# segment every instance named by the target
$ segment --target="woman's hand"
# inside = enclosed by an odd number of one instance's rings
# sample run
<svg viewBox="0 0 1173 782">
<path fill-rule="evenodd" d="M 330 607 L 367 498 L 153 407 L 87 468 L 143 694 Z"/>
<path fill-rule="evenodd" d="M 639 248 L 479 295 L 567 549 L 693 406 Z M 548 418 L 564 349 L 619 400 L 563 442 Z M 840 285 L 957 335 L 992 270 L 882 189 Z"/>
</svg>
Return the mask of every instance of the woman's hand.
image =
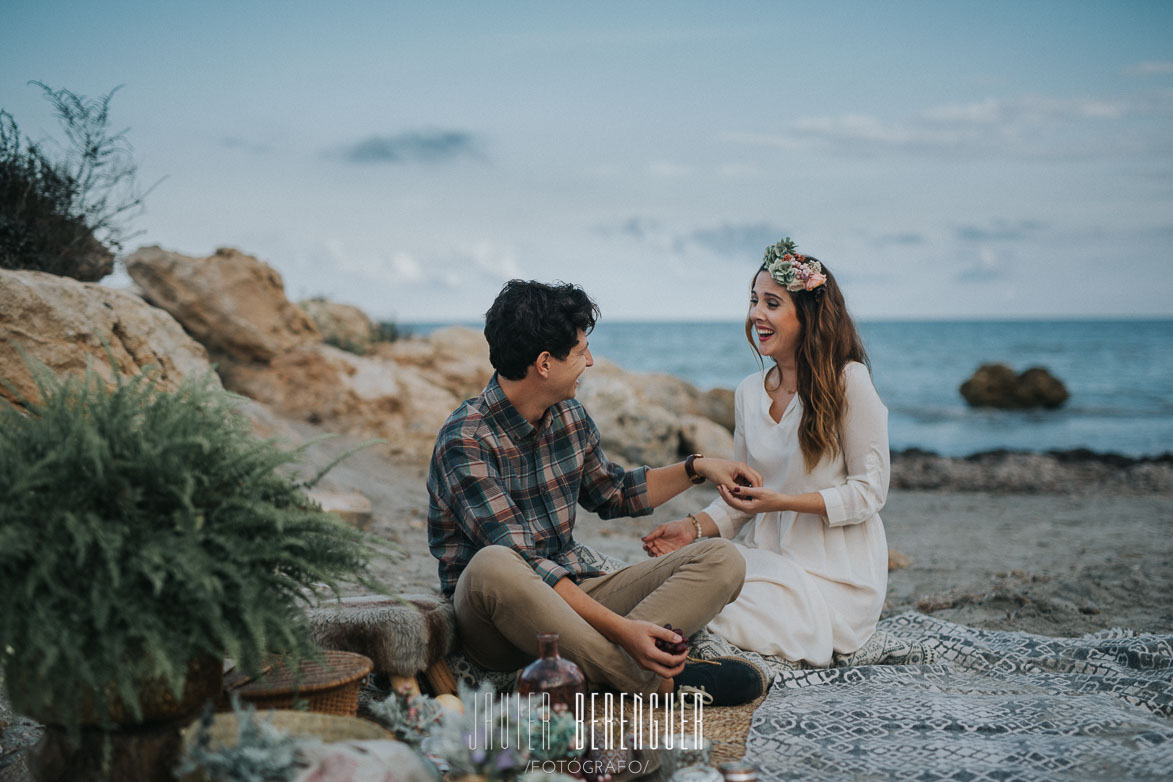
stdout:
<svg viewBox="0 0 1173 782">
<path fill-rule="evenodd" d="M 755 514 L 773 511 L 791 510 L 787 502 L 789 496 L 766 488 L 737 486 L 730 489 L 723 485 L 718 487 L 718 491 L 725 502 L 731 507 L 741 512 Z"/>
<path fill-rule="evenodd" d="M 761 487 L 763 482 L 762 476 L 745 463 L 724 459 L 702 457 L 693 461 L 693 468 L 697 473 L 720 487 L 732 488 L 739 485 L 746 485 L 754 487 Z"/>
<path fill-rule="evenodd" d="M 645 552 L 651 557 L 658 557 L 679 549 L 692 542 L 697 538 L 696 526 L 687 518 L 671 521 L 660 525 L 647 535 L 642 538 Z"/>
</svg>

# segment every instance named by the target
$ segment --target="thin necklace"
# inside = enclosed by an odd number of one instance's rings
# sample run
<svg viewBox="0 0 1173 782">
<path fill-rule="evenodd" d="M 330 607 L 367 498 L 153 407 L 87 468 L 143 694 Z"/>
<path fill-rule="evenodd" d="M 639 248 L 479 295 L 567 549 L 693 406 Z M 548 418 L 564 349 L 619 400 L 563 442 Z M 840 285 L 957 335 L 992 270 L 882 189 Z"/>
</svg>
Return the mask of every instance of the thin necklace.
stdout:
<svg viewBox="0 0 1173 782">
<path fill-rule="evenodd" d="M 780 368 L 776 365 L 771 370 L 771 372 L 776 369 L 778 373 L 779 377 L 778 385 L 775 388 L 785 394 L 795 394 L 797 391 L 797 385 L 792 389 L 787 389 L 782 386 L 782 373 Z"/>
</svg>

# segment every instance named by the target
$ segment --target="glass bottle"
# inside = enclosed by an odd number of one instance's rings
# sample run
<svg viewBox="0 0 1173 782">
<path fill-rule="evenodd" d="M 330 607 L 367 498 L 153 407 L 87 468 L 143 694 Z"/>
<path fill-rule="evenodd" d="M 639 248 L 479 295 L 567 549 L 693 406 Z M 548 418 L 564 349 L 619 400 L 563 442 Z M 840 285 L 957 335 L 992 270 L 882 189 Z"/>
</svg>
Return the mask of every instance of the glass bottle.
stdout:
<svg viewBox="0 0 1173 782">
<path fill-rule="evenodd" d="M 575 694 L 586 692 L 585 678 L 580 668 L 572 662 L 560 657 L 558 647 L 559 633 L 538 633 L 539 658 L 519 673 L 516 691 L 521 695 L 548 693 L 551 708 L 561 705 L 573 710 L 575 706 Z"/>
</svg>

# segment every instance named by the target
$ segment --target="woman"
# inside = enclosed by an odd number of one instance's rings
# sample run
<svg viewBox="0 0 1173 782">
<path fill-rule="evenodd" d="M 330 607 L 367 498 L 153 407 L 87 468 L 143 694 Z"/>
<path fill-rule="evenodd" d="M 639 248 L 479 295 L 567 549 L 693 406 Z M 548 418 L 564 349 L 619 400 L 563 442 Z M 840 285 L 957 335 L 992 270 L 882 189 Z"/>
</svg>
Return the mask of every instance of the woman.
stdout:
<svg viewBox="0 0 1173 782">
<path fill-rule="evenodd" d="M 738 598 L 707 626 L 740 648 L 823 666 L 829 665 L 833 652 L 850 653 L 862 646 L 875 630 L 886 593 L 887 545 L 879 512 L 885 501 L 889 480 L 887 413 L 871 382 L 866 354 L 833 275 L 814 258 L 797 254 L 788 237 L 769 248 L 752 284 L 745 334 L 760 355 L 772 359 L 774 366 L 746 378 L 735 391 L 735 457 L 763 474 L 763 487 L 719 488 L 720 497 L 699 513 L 659 526 L 643 539 L 647 553 L 659 557 L 701 537 L 732 537 L 747 563 L 746 582 Z"/>
</svg>

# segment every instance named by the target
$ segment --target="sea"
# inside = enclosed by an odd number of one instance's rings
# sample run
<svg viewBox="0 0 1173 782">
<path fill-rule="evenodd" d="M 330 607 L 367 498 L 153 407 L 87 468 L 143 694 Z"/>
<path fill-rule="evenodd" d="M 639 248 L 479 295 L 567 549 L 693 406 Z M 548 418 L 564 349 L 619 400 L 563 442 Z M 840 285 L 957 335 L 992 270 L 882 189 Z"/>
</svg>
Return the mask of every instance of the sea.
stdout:
<svg viewBox="0 0 1173 782">
<path fill-rule="evenodd" d="M 880 321 L 858 323 L 871 363 L 874 384 L 889 410 L 889 441 L 893 450 L 916 448 L 956 457 L 992 450 L 1042 451 L 1084 449 L 1133 457 L 1156 456 L 1173 450 L 1173 320 Z M 601 320 L 590 339 L 592 352 L 633 371 L 671 373 L 705 390 L 716 387 L 732 388 L 758 367 L 741 322 L 630 322 Z M 1019 372 L 1034 366 L 1044 367 L 1065 383 L 1071 397 L 1059 410 L 1011 411 L 969 408 L 958 388 L 982 363 L 1003 362 Z M 445 324 L 409 324 L 411 333 L 425 335 Z"/>
</svg>

